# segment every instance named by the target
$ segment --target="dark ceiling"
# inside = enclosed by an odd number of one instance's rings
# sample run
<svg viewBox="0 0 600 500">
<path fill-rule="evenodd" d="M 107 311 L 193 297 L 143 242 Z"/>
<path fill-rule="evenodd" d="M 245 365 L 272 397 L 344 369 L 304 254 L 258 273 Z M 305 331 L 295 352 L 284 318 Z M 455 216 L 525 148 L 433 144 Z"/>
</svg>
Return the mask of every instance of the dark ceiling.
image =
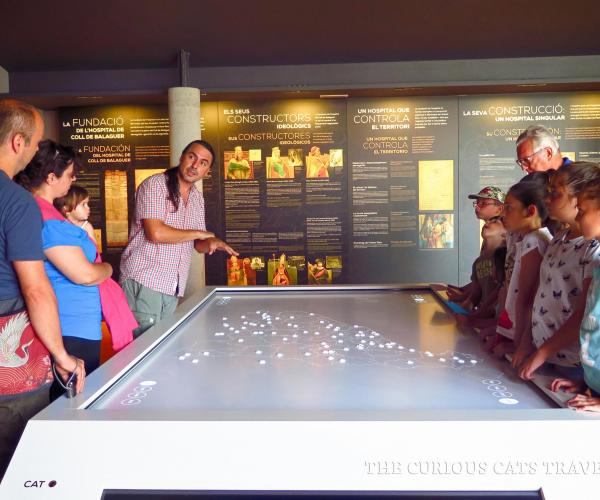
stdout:
<svg viewBox="0 0 600 500">
<path fill-rule="evenodd" d="M 600 0 L 547 0 L 543 2 L 528 2 L 521 0 L 320 0 L 275 1 L 229 0 L 156 0 L 46 1 L 0 0 L 0 65 L 10 72 L 175 67 L 179 48 L 191 52 L 190 66 L 235 66 L 489 58 L 543 56 L 600 55 Z"/>
</svg>

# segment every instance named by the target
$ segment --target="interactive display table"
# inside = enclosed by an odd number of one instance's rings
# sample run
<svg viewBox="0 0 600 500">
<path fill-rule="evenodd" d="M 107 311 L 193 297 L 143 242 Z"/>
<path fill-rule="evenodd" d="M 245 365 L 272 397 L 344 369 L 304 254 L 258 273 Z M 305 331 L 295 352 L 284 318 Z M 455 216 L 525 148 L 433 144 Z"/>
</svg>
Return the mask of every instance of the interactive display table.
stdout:
<svg viewBox="0 0 600 500">
<path fill-rule="evenodd" d="M 422 491 L 447 491 L 445 498 L 468 498 L 466 491 L 522 492 L 505 498 L 537 498 L 560 499 L 577 492 L 600 492 L 599 418 L 560 407 L 566 397 L 545 390 L 553 374 L 541 374 L 535 384 L 519 380 L 506 362 L 490 357 L 474 334 L 460 331 L 435 291 L 427 285 L 409 286 L 382 286 L 208 288 L 184 303 L 172 319 L 161 322 L 89 376 L 84 393 L 70 401 L 63 397 L 30 421 L 0 489 L 1 498 L 57 498 L 66 499 L 167 498 L 179 490 L 187 499 L 251 494 L 255 496 L 329 494 L 369 497 L 385 494 L 405 498 L 427 498 Z"/>
</svg>

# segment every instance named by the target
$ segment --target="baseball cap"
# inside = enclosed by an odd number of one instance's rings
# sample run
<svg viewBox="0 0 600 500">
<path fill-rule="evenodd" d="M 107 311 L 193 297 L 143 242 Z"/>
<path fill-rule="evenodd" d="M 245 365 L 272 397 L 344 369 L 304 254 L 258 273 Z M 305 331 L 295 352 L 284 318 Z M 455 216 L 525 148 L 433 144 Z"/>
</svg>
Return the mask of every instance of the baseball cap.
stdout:
<svg viewBox="0 0 600 500">
<path fill-rule="evenodd" d="M 472 194 L 467 197 L 470 199 L 479 199 L 479 198 L 495 200 L 503 204 L 505 199 L 505 194 L 500 188 L 492 186 L 486 186 L 480 190 L 478 194 Z"/>
</svg>

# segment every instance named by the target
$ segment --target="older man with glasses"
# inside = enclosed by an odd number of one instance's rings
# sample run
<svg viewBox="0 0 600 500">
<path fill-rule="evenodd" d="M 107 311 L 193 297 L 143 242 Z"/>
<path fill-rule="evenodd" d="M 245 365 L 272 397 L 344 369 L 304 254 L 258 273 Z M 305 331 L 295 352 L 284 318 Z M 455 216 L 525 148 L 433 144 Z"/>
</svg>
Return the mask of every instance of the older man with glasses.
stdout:
<svg viewBox="0 0 600 500">
<path fill-rule="evenodd" d="M 558 141 L 548 129 L 540 125 L 534 125 L 529 127 L 520 134 L 516 142 L 517 158 L 516 163 L 520 166 L 522 170 L 528 174 L 546 171 L 552 169 L 556 170 L 562 166 L 569 164 L 571 160 L 561 156 Z"/>
</svg>

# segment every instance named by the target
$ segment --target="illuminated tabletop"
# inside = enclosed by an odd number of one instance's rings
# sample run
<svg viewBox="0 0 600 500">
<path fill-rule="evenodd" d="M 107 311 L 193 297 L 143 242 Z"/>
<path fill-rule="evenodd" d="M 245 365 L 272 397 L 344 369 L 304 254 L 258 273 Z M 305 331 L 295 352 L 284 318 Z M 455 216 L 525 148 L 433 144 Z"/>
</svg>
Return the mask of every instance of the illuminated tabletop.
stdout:
<svg viewBox="0 0 600 500">
<path fill-rule="evenodd" d="M 600 424 L 598 417 L 561 408 L 565 395 L 552 395 L 546 388 L 553 374 L 542 374 L 535 385 L 518 379 L 507 363 L 489 356 L 473 333 L 460 331 L 437 293 L 426 285 L 382 286 L 208 288 L 184 303 L 173 317 L 160 323 L 89 376 L 84 393 L 71 400 L 61 398 L 30 422 L 0 490 L 14 498 L 100 498 L 104 490 L 107 499 L 144 489 L 171 491 L 184 489 L 200 496 L 207 491 L 443 491 L 508 490 L 533 492 L 543 487 L 547 498 L 559 498 L 574 478 L 559 475 L 560 461 L 594 462 L 594 448 L 587 445 Z M 563 448 L 547 437 L 560 432 L 582 441 Z M 587 472 L 577 479 L 577 488 L 585 488 L 600 477 L 600 462 L 597 476 Z M 26 482 L 39 477 L 56 483 L 54 487 L 24 487 Z M 513 460 L 529 465 L 528 473 L 511 474 Z M 73 461 L 73 453 L 83 446 L 89 461 Z M 458 463 L 460 468 L 442 475 L 440 467 Z"/>
</svg>

